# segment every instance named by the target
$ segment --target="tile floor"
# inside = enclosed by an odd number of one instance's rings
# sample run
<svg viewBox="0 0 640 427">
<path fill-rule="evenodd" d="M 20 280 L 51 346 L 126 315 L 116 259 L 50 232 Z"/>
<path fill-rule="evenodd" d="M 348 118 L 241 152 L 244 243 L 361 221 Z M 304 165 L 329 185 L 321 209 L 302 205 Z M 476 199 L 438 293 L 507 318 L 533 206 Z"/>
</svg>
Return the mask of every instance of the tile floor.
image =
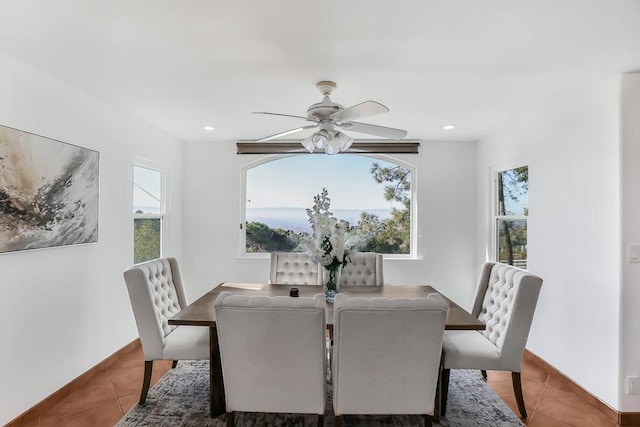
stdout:
<svg viewBox="0 0 640 427">
<path fill-rule="evenodd" d="M 524 358 L 521 376 L 526 409 L 529 418 L 524 423 L 530 427 L 561 427 L 565 426 L 588 427 L 616 427 L 617 423 L 613 422 L 585 399 L 575 393 L 557 377 L 548 374 L 534 363 Z M 487 382 L 511 409 L 514 413 L 519 415 L 512 385 L 511 373 L 507 372 L 489 371 Z"/>
<path fill-rule="evenodd" d="M 50 410 L 36 414 L 20 426 L 111 427 L 138 401 L 143 376 L 143 361 L 141 348 L 138 347 L 99 374 L 94 380 L 80 387 Z M 596 427 L 615 427 L 616 425 L 585 400 L 569 390 L 560 380 L 547 374 L 535 364 L 525 359 L 523 363 L 522 379 L 527 410 L 529 417 L 525 424 L 534 427 L 559 427 L 563 426 Z M 496 372 L 489 371 L 488 382 L 514 412 L 518 413 L 512 389 L 510 373 Z M 171 362 L 155 362 L 152 385 L 170 369 Z"/>
</svg>

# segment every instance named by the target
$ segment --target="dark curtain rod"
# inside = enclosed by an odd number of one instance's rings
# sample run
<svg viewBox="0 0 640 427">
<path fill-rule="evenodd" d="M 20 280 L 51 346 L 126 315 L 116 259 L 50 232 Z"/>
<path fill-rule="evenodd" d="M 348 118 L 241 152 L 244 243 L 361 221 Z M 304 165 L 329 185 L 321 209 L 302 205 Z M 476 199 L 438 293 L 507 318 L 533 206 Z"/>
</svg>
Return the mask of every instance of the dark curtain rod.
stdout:
<svg viewBox="0 0 640 427">
<path fill-rule="evenodd" d="M 350 148 L 342 153 L 390 154 L 417 154 L 419 149 L 419 142 L 411 140 L 403 140 L 401 141 L 355 141 Z M 237 154 L 311 154 L 297 141 L 259 142 L 251 141 L 237 141 Z M 323 150 L 316 149 L 315 154 L 324 154 Z"/>
</svg>

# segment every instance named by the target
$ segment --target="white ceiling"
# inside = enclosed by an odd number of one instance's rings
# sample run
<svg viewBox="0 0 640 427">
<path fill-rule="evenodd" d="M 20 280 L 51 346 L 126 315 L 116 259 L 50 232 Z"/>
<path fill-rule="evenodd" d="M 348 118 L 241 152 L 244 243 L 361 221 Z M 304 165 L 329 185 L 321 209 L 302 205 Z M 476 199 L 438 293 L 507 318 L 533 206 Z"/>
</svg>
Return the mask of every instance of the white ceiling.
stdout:
<svg viewBox="0 0 640 427">
<path fill-rule="evenodd" d="M 409 139 L 472 140 L 482 138 L 512 119 L 609 75 L 640 70 L 640 0 L 331 0 L 317 1 L 297 0 L 0 0 L 0 52 L 104 101 L 185 141 L 224 141 L 240 139 L 256 139 L 305 123 L 292 118 L 251 115 L 250 111 L 270 111 L 304 116 L 308 106 L 322 99 L 314 84 L 321 80 L 334 80 L 339 86 L 331 98 L 346 107 L 370 99 L 384 103 L 391 112 L 360 121 L 407 129 Z M 452 123 L 458 126 L 454 131 L 444 131 L 441 126 Z M 201 129 L 207 123 L 217 128 L 211 133 Z"/>
</svg>

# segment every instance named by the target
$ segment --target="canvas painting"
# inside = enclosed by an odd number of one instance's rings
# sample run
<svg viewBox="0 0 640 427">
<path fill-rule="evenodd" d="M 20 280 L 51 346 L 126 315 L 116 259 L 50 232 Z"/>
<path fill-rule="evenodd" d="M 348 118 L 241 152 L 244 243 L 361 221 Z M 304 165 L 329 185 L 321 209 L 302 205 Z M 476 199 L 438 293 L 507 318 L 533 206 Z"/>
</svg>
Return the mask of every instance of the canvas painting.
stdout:
<svg viewBox="0 0 640 427">
<path fill-rule="evenodd" d="M 0 126 L 0 253 L 94 242 L 98 240 L 99 153 L 94 151 L 15 129 Z"/>
</svg>

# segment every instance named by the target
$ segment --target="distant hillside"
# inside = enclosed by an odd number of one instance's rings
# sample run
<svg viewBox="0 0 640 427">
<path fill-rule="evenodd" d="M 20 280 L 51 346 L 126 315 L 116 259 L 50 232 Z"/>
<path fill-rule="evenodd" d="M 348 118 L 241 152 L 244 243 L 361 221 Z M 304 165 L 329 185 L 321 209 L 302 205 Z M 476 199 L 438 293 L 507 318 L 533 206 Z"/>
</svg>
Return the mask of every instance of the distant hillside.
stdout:
<svg viewBox="0 0 640 427">
<path fill-rule="evenodd" d="M 304 208 L 248 208 L 246 214 L 246 220 L 249 222 L 260 222 L 265 224 L 272 228 L 280 228 L 297 232 L 305 231 L 310 232 L 311 230 L 306 211 Z M 332 211 L 335 217 L 342 220 L 348 221 L 351 225 L 355 225 L 360 217 L 362 210 L 350 209 L 337 209 Z M 366 212 L 375 214 L 382 220 L 391 217 L 391 209 L 373 209 L 371 210 L 366 210 Z"/>
</svg>

